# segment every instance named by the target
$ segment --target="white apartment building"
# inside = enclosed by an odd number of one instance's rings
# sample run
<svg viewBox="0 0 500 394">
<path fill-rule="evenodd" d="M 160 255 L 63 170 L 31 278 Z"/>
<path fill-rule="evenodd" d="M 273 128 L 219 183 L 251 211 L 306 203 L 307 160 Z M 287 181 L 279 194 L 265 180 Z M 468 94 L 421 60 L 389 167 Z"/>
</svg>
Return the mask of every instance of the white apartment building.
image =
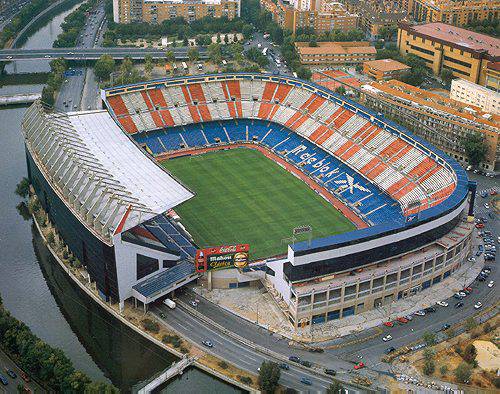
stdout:
<svg viewBox="0 0 500 394">
<path fill-rule="evenodd" d="M 480 108 L 485 112 L 496 115 L 500 115 L 500 93 L 496 92 L 485 87 L 463 79 L 454 79 L 451 84 L 450 98 L 457 101 L 473 105 Z"/>
</svg>

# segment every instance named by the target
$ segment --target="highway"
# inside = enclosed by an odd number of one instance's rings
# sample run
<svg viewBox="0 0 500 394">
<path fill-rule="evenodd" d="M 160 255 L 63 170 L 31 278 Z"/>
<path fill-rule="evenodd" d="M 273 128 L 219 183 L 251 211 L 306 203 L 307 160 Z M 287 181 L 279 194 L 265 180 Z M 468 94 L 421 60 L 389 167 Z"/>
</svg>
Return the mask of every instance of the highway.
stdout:
<svg viewBox="0 0 500 394">
<path fill-rule="evenodd" d="M 495 286 L 490 289 L 487 285 L 490 279 L 499 284 L 500 277 L 499 270 L 492 261 L 487 263 L 493 269 L 490 276 L 486 282 L 473 281 L 473 292 L 464 299 L 464 307 L 454 308 L 457 300 L 453 298 L 448 299 L 449 307 L 436 307 L 438 311 L 422 316 L 413 316 L 413 320 L 406 324 L 396 324 L 392 327 L 384 327 L 374 338 L 354 342 L 354 340 L 378 333 L 375 329 L 367 330 L 360 333 L 317 345 L 325 348 L 324 353 L 312 353 L 304 349 L 291 348 L 287 339 L 275 334 L 271 334 L 264 329 L 235 315 L 200 297 L 187 288 L 178 295 L 178 308 L 171 310 L 163 305 L 154 305 L 151 310 L 161 321 L 160 312 L 165 316 L 165 323 L 175 329 L 184 337 L 197 344 L 204 340 L 211 340 L 215 346 L 208 350 L 239 367 L 255 373 L 261 362 L 265 359 L 281 362 L 293 354 L 313 363 L 313 370 L 288 362 L 291 370 L 282 372 L 281 384 L 301 390 L 307 389 L 322 390 L 328 385 L 328 378 L 321 372 L 325 368 L 335 369 L 340 380 L 349 381 L 355 373 L 359 373 L 368 377 L 375 381 L 381 374 L 392 374 L 391 365 L 382 362 L 381 358 L 388 347 L 392 346 L 396 348 L 421 341 L 423 334 L 428 331 L 436 333 L 438 340 L 444 340 L 446 335 L 440 331 L 444 324 L 454 325 L 481 311 L 474 310 L 474 303 L 481 301 L 484 309 L 498 303 L 498 292 Z M 495 180 L 469 173 L 471 177 L 479 182 L 478 191 L 495 186 Z M 476 201 L 476 217 L 487 216 L 489 212 L 483 205 L 490 197 L 482 199 L 478 194 Z M 495 238 L 499 235 L 498 221 L 490 219 L 484 228 L 492 230 Z M 368 367 L 358 372 L 353 371 L 354 364 L 362 360 Z M 300 377 L 307 377 L 312 380 L 313 386 L 306 386 L 300 382 Z M 187 305 L 196 298 L 200 301 L 195 309 Z M 390 333 L 393 338 L 391 342 L 383 342 L 382 337 Z M 204 316 L 201 320 L 199 313 Z"/>
<path fill-rule="evenodd" d="M 9 61 L 18 61 L 38 59 L 47 59 L 63 57 L 67 60 L 79 61 L 92 60 L 97 60 L 102 54 L 109 54 L 115 59 L 122 59 L 129 56 L 133 59 L 144 59 L 145 55 L 149 54 L 155 59 L 161 59 L 165 58 L 166 51 L 161 49 L 147 48 L 114 47 L 110 48 L 78 48 L 61 48 L 39 49 L 4 49 L 0 50 L 0 61 L 8 62 Z M 187 55 L 188 47 L 177 47 L 171 49 L 177 59 L 187 59 Z M 205 47 L 198 48 L 200 54 L 200 58 L 207 58 L 207 52 Z"/>
</svg>

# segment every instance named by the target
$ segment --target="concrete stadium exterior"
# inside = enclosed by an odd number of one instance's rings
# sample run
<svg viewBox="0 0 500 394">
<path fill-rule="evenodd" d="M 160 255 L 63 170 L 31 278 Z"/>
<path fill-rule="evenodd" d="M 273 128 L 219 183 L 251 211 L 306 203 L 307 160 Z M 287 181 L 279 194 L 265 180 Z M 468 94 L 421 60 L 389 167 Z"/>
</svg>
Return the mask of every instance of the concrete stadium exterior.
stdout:
<svg viewBox="0 0 500 394">
<path fill-rule="evenodd" d="M 182 189 L 182 196 L 163 201 L 140 204 L 149 194 L 134 191 L 134 185 L 141 184 L 140 171 L 135 175 L 113 174 L 117 181 L 126 186 L 124 192 L 127 196 L 135 192 L 136 216 L 128 200 L 116 208 L 116 225 L 110 226 L 107 235 L 88 224 L 93 204 L 100 204 L 99 213 L 112 208 L 115 199 L 97 201 L 96 196 L 102 191 L 102 183 L 95 187 L 95 194 L 91 194 L 91 185 L 84 191 L 77 175 L 59 178 L 55 164 L 67 158 L 49 158 L 55 152 L 47 145 L 41 144 L 43 129 L 52 130 L 51 135 L 63 137 L 68 123 L 74 124 L 85 145 L 91 144 L 97 132 L 106 133 L 98 127 L 90 131 L 83 126 L 87 117 L 113 118 L 116 128 L 105 141 L 117 138 L 118 132 L 140 135 L 144 131 L 137 128 L 131 133 L 123 124 L 158 111 L 177 111 L 184 106 L 194 115 L 190 122 L 182 122 L 186 126 L 193 122 L 195 113 L 199 113 L 198 122 L 205 122 L 201 107 L 205 105 L 213 122 L 218 120 L 214 109 L 227 104 L 229 116 L 219 121 L 254 118 L 256 122 L 279 122 L 266 112 L 266 116 L 242 116 L 251 101 L 253 106 L 277 106 L 279 111 L 291 108 L 316 126 L 328 128 L 328 124 L 308 108 L 295 108 L 284 99 L 275 99 L 281 86 L 289 87 L 287 92 L 297 92 L 311 97 L 305 104 L 321 99 L 321 108 L 332 105 L 355 116 L 357 121 L 389 135 L 409 149 L 414 150 L 433 162 L 434 170 L 438 168 L 452 177 L 452 186 L 444 197 L 436 197 L 434 205 L 430 198 L 425 209 L 412 203 L 401 204 L 403 214 L 396 219 L 373 223 L 368 227 L 347 233 L 289 245 L 287 257 L 256 262 L 243 269 L 231 269 L 206 273 L 199 280 L 211 287 L 234 287 L 247 282 L 263 282 L 295 328 L 325 322 L 358 313 L 411 295 L 445 279 L 455 271 L 470 254 L 472 226 L 467 220 L 472 211 L 467 212 L 469 191 L 475 192 L 475 185 L 469 182 L 465 172 L 454 160 L 398 125 L 348 99 L 312 83 L 292 78 L 261 74 L 237 74 L 207 75 L 151 81 L 144 83 L 102 90 L 102 99 L 108 110 L 94 113 L 69 114 L 70 121 L 43 108 L 39 102 L 35 103 L 23 122 L 29 178 L 44 209 L 69 248 L 87 268 L 103 299 L 121 303 L 132 297 L 148 304 L 199 276 L 187 266 L 193 262 L 192 248 L 173 240 L 181 236 L 190 241 L 189 233 L 178 223 L 164 218 L 164 213 L 192 196 L 192 192 L 168 174 L 158 174 L 158 181 L 167 180 L 172 188 Z M 183 88 L 185 102 L 160 101 L 165 104 L 151 105 L 160 90 L 165 94 L 172 87 Z M 221 85 L 226 95 L 225 100 L 194 99 L 194 85 L 206 93 Z M 83 194 L 82 200 L 89 200 L 89 209 L 78 212 L 85 203 L 75 205 L 73 195 L 64 191 L 72 181 Z M 144 151 L 136 159 L 136 168 L 155 169 L 154 156 Z M 135 110 L 119 115 L 111 97 L 122 97 Z M 98 182 L 105 182 L 106 171 L 85 168 L 84 173 L 91 172 L 91 178 L 104 177 Z M 126 137 L 127 153 L 133 148 L 140 152 L 141 148 L 131 135 Z M 245 95 L 245 85 L 258 89 L 260 96 Z M 230 84 L 238 83 L 239 97 L 231 97 Z M 300 136 L 326 152 L 325 147 L 308 137 Z M 264 98 L 272 83 L 273 96 Z M 379 186 L 365 175 L 366 184 Z M 301 134 L 289 125 L 287 132 Z M 151 189 L 148 193 L 165 193 L 161 190 Z M 140 93 L 146 102 L 135 104 L 140 97 Z M 176 276 L 183 263 L 183 276 Z M 360 140 L 349 139 L 360 146 L 364 149 Z M 159 228 L 169 235 L 162 239 Z M 358 170 L 351 168 L 356 175 L 363 176 Z M 330 128 L 338 132 L 342 126 Z M 386 157 L 382 163 L 391 163 Z"/>
</svg>

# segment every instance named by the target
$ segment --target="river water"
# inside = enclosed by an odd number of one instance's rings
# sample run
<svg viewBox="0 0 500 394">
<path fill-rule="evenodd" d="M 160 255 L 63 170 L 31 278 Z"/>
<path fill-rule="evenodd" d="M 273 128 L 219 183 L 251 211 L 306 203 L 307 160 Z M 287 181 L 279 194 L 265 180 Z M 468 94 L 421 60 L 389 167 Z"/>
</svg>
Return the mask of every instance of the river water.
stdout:
<svg viewBox="0 0 500 394">
<path fill-rule="evenodd" d="M 125 392 L 130 391 L 131 386 L 169 366 L 175 359 L 171 354 L 158 348 L 117 321 L 96 305 L 72 282 L 53 260 L 32 225 L 31 220 L 24 220 L 16 208 L 22 199 L 15 194 L 16 184 L 27 175 L 23 139 L 21 132 L 21 121 L 26 108 L 19 107 L 0 110 L 0 291 L 4 304 L 15 317 L 25 322 L 34 333 L 51 345 L 61 348 L 72 361 L 76 368 L 85 372 L 93 379 L 111 382 Z M 171 381 L 161 391 L 165 393 L 234 393 L 238 390 L 196 369 L 189 369 L 180 377 Z M 60 31 L 60 23 L 71 10 L 58 15 L 29 38 L 23 48 L 49 48 Z M 13 73 L 49 71 L 48 61 L 35 61 L 6 66 L 6 71 Z M 43 85 L 12 85 L 0 87 L 0 95 L 15 93 L 41 92 Z"/>
</svg>

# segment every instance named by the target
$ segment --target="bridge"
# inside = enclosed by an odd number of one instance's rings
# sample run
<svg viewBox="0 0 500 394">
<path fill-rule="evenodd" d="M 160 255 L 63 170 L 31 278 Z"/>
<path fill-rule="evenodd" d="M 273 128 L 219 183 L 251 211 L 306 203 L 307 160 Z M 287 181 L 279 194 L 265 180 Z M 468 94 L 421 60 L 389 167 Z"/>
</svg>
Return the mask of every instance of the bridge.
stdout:
<svg viewBox="0 0 500 394">
<path fill-rule="evenodd" d="M 40 93 L 31 93 L 29 94 L 20 94 L 8 95 L 0 96 L 0 106 L 4 106 L 20 104 L 29 104 L 42 97 Z"/>
<path fill-rule="evenodd" d="M 162 49 L 149 48 L 117 47 L 112 48 L 61 48 L 39 49 L 6 49 L 0 50 L 0 62 L 35 60 L 58 58 L 62 57 L 71 61 L 90 61 L 99 59 L 103 54 L 108 54 L 117 60 L 120 60 L 129 57 L 135 60 L 142 60 L 148 53 L 154 59 L 165 59 L 167 51 L 171 50 L 177 60 L 187 60 L 189 47 L 181 47 Z M 208 57 L 206 48 L 198 48 L 200 60 Z"/>
<path fill-rule="evenodd" d="M 185 356 L 177 362 L 173 363 L 171 366 L 152 378 L 147 382 L 143 382 L 136 385 L 131 389 L 134 394 L 148 394 L 161 385 L 173 377 L 179 374 L 182 374 L 185 368 L 189 367 L 191 365 L 196 361 L 196 357 L 189 357 Z"/>
</svg>

